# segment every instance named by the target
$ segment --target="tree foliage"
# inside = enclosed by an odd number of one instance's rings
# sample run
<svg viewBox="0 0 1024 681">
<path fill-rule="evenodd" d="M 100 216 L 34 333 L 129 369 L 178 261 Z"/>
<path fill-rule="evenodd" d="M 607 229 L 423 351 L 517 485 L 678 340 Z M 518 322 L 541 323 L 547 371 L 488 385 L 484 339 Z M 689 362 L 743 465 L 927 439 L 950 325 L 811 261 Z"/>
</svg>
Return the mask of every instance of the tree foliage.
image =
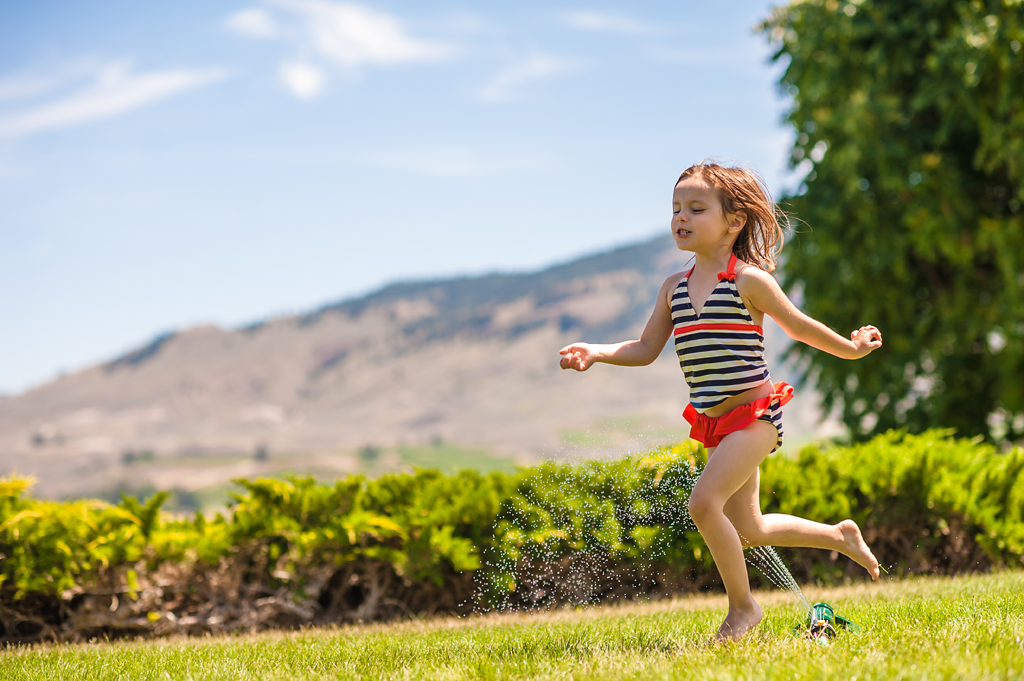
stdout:
<svg viewBox="0 0 1024 681">
<path fill-rule="evenodd" d="M 882 328 L 885 346 L 854 364 L 804 347 L 795 348 L 824 394 L 825 407 L 841 406 L 842 418 L 857 438 L 899 426 L 915 433 L 930 427 L 954 427 L 962 435 L 984 435 L 996 441 L 1024 437 L 1024 51 L 1024 3 L 1019 0 L 814 0 L 778 8 L 762 28 L 777 47 L 775 58 L 787 64 L 780 86 L 793 98 L 788 120 L 797 134 L 792 153 L 792 165 L 808 172 L 803 187 L 787 200 L 802 228 L 787 250 L 784 287 L 802 295 L 807 313 L 846 333 L 867 323 Z"/>
</svg>

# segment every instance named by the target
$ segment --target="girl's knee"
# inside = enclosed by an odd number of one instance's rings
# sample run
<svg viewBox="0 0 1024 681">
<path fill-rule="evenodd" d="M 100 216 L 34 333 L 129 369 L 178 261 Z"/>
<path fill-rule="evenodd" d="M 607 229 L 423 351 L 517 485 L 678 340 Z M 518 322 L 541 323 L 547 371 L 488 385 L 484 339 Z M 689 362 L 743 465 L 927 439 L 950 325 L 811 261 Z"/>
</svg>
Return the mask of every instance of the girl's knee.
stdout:
<svg viewBox="0 0 1024 681">
<path fill-rule="evenodd" d="M 746 547 L 754 547 L 763 546 L 768 543 L 766 534 L 761 526 L 753 523 L 749 524 L 738 525 L 733 521 L 734 526 L 736 528 L 742 544 Z"/>
<path fill-rule="evenodd" d="M 700 520 L 714 513 L 721 513 L 723 510 L 724 503 L 721 503 L 711 495 L 702 493 L 699 488 L 695 488 L 690 494 L 688 502 L 688 510 L 690 515 L 694 522 L 699 524 Z"/>
<path fill-rule="evenodd" d="M 726 516 L 736 530 L 744 546 L 749 547 L 761 546 L 766 544 L 767 530 L 759 513 L 752 513 L 749 506 L 734 504 L 727 504 L 724 510 Z"/>
</svg>

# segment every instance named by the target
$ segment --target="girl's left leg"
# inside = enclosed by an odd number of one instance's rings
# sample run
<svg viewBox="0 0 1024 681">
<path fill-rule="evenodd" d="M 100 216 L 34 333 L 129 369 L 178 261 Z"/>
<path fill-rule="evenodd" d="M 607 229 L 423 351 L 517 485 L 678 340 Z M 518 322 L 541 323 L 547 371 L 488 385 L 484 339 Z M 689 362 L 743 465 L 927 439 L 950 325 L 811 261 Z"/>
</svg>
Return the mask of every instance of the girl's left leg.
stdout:
<svg viewBox="0 0 1024 681">
<path fill-rule="evenodd" d="M 755 469 L 749 480 L 741 487 L 725 505 L 724 512 L 734 525 L 744 546 L 776 546 L 816 548 L 839 552 L 851 558 L 865 568 L 874 580 L 879 577 L 879 563 L 864 541 L 860 529 L 854 521 L 847 519 L 833 526 L 786 514 L 776 513 L 761 515 L 759 492 L 759 471 Z"/>
<path fill-rule="evenodd" d="M 734 525 L 725 514 L 724 507 L 731 497 L 744 486 L 776 444 L 778 435 L 775 427 L 763 421 L 756 421 L 745 429 L 728 434 L 718 446 L 709 452 L 709 460 L 690 495 L 688 507 L 691 516 L 711 552 L 725 585 L 729 601 L 729 611 L 717 634 L 718 639 L 738 639 L 761 620 L 762 612 L 751 593 L 741 540 Z"/>
</svg>

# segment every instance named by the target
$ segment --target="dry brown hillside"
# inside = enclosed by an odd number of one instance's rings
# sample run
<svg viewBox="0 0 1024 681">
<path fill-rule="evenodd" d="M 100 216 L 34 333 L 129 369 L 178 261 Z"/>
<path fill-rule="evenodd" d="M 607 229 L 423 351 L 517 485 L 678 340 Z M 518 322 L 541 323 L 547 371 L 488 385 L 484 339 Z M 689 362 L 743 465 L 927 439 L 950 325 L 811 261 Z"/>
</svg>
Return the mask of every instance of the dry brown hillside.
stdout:
<svg viewBox="0 0 1024 681">
<path fill-rule="evenodd" d="M 198 327 L 163 336 L 127 355 L 0 401 L 0 474 L 15 470 L 38 477 L 37 496 L 60 497 L 112 493 L 118 489 L 176 488 L 184 506 L 199 505 L 233 478 L 295 470 L 330 477 L 358 471 L 378 472 L 411 463 L 492 468 L 533 461 L 542 456 L 601 454 L 683 437 L 687 428 L 679 415 L 686 401 L 686 386 L 670 349 L 649 368 L 629 369 L 601 365 L 582 375 L 559 370 L 557 350 L 572 340 L 617 341 L 639 335 L 662 280 L 687 261 L 666 236 L 536 272 L 394 284 L 365 297 L 239 329 Z M 808 438 L 819 418 L 807 396 L 787 408 L 788 431 L 794 440 Z M 778 330 L 769 331 L 770 352 L 776 357 L 783 344 Z"/>
</svg>

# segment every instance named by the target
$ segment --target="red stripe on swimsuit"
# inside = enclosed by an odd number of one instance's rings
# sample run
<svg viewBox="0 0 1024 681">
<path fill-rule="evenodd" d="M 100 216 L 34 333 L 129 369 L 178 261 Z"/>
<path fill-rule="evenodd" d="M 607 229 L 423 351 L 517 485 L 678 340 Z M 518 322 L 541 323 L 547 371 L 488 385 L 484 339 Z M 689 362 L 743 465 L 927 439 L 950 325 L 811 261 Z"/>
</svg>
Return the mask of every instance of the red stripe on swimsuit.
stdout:
<svg viewBox="0 0 1024 681">
<path fill-rule="evenodd" d="M 690 401 L 696 411 L 701 413 L 720 404 L 730 397 L 745 392 L 771 379 L 764 357 L 763 328 L 755 324 L 736 287 L 736 256 L 732 255 L 726 272 L 719 273 L 719 282 L 699 314 L 694 310 L 688 292 L 688 279 L 693 270 L 683 277 L 673 294 L 671 311 L 674 327 L 675 347 L 685 379 L 690 388 Z"/>
</svg>

